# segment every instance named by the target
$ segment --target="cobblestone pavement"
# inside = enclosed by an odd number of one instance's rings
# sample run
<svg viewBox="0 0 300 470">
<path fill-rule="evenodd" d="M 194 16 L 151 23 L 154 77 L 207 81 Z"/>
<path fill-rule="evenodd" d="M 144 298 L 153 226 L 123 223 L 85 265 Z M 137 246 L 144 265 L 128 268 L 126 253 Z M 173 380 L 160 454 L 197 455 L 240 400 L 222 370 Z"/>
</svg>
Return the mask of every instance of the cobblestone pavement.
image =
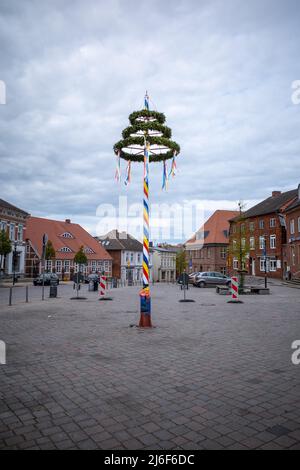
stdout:
<svg viewBox="0 0 300 470">
<path fill-rule="evenodd" d="M 273 285 L 271 296 L 243 296 L 244 303 L 237 305 L 227 304 L 227 296 L 217 296 L 213 289 L 190 289 L 188 294 L 196 303 L 179 303 L 182 294 L 177 286 L 154 285 L 153 290 L 153 322 L 157 327 L 150 330 L 141 330 L 129 326 L 138 322 L 138 288 L 114 289 L 112 302 L 98 302 L 96 293 L 89 293 L 87 301 L 74 301 L 67 299 L 50 299 L 0 308 L 0 338 L 7 344 L 7 365 L 0 365 L 0 449 L 7 449 L 214 449 L 279 449 L 283 448 L 300 449 L 300 367 L 291 364 L 292 341 L 300 338 L 300 325 L 299 290 Z"/>
</svg>

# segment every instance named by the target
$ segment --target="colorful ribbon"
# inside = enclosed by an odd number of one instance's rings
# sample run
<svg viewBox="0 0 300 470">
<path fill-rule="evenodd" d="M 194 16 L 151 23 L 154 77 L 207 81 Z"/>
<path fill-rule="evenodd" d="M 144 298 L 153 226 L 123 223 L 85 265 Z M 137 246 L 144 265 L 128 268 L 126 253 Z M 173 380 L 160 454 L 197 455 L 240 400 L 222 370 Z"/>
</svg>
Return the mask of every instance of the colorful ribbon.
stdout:
<svg viewBox="0 0 300 470">
<path fill-rule="evenodd" d="M 125 185 L 126 185 L 130 184 L 131 180 L 131 161 L 128 161 L 127 167 L 126 170 L 126 174 L 125 183 L 124 181 Z"/>
<path fill-rule="evenodd" d="M 149 110 L 149 97 L 147 92 L 146 91 L 144 103 L 145 105 L 145 109 L 148 110 Z"/>
<path fill-rule="evenodd" d="M 167 190 L 168 180 L 167 164 L 165 160 L 164 159 L 163 166 L 163 178 L 162 189 L 163 189 Z"/>
<path fill-rule="evenodd" d="M 171 168 L 169 175 L 170 176 L 174 177 L 176 176 L 177 168 L 175 157 L 176 157 L 175 153 L 174 153 L 172 161 Z"/>
<path fill-rule="evenodd" d="M 149 295 L 149 179 L 148 181 L 149 173 L 149 153 L 150 147 L 149 143 L 146 143 L 144 151 L 144 187 L 143 210 L 143 292 Z"/>
<path fill-rule="evenodd" d="M 121 178 L 121 174 L 120 157 L 120 152 L 119 150 L 116 156 L 117 160 L 116 163 L 116 167 L 115 178 L 117 182 L 120 182 Z"/>
</svg>

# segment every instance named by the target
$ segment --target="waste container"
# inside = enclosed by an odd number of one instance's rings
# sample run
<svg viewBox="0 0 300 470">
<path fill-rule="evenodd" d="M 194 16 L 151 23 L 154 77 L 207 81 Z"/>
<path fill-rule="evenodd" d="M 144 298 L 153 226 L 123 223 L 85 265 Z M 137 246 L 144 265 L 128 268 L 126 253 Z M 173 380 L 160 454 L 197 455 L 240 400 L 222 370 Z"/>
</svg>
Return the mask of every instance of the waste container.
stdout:
<svg viewBox="0 0 300 470">
<path fill-rule="evenodd" d="M 93 291 L 98 291 L 98 282 L 99 281 L 95 280 L 93 282 Z"/>
<path fill-rule="evenodd" d="M 56 298 L 57 296 L 57 282 L 55 281 L 50 281 L 50 286 L 49 297 L 52 298 Z"/>
</svg>

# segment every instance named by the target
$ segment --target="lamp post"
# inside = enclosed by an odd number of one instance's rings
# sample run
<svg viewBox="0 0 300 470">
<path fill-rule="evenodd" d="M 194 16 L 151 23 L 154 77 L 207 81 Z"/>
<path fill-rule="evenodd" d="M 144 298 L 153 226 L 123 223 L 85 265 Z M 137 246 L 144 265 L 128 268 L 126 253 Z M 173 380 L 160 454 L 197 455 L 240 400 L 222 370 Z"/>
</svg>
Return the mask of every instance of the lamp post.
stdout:
<svg viewBox="0 0 300 470">
<path fill-rule="evenodd" d="M 265 271 L 265 288 L 267 288 L 268 281 L 267 280 L 267 253 L 266 240 L 266 236 L 264 236 L 264 261 L 265 267 L 264 265 Z"/>
<path fill-rule="evenodd" d="M 16 269 L 17 253 L 17 243 L 15 240 L 14 244 L 13 259 L 13 285 L 15 285 L 16 281 Z"/>
</svg>

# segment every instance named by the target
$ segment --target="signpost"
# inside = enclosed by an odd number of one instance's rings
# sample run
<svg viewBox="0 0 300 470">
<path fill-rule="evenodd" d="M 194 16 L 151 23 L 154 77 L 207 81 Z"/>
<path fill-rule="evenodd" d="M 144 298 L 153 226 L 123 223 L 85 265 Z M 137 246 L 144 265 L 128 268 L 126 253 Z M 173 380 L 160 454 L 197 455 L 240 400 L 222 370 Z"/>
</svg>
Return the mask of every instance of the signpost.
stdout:
<svg viewBox="0 0 300 470">
<path fill-rule="evenodd" d="M 44 300 L 44 281 L 45 265 L 46 247 L 48 240 L 48 236 L 45 232 L 42 239 L 42 300 Z"/>
</svg>

